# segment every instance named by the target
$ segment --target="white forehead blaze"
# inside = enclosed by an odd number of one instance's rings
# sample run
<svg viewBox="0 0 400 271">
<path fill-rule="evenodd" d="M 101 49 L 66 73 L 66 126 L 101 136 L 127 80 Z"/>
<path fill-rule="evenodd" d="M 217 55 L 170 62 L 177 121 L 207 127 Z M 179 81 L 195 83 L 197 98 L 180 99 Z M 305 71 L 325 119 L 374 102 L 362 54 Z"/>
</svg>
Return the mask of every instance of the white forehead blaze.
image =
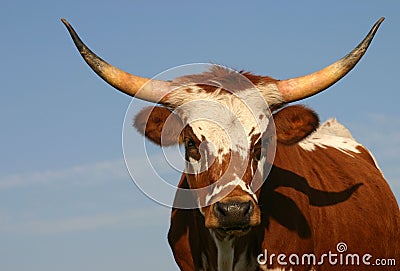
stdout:
<svg viewBox="0 0 400 271">
<path fill-rule="evenodd" d="M 190 93 L 190 99 L 186 97 L 187 102 L 176 108 L 178 114 L 192 129 L 197 138 L 201 141 L 206 141 L 214 145 L 209 150 L 219 159 L 232 151 L 239 154 L 244 157 L 248 155 L 252 137 L 256 134 L 261 135 L 268 127 L 270 114 L 268 106 L 261 94 L 257 89 L 253 89 L 243 90 L 235 94 L 217 91 L 213 93 L 207 93 L 198 89 L 196 94 Z"/>
</svg>

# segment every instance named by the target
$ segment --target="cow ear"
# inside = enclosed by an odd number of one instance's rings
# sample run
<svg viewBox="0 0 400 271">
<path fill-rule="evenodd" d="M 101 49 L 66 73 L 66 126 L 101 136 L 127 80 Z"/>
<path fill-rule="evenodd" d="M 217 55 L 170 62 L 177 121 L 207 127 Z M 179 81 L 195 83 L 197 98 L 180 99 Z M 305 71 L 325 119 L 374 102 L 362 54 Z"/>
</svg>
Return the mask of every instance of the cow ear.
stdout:
<svg viewBox="0 0 400 271">
<path fill-rule="evenodd" d="M 319 118 L 317 114 L 312 110 L 302 105 L 292 105 L 284 108 L 278 112 L 273 115 L 276 129 L 277 139 L 278 142 L 284 144 L 289 145 L 297 143 L 309 135 L 317 129 L 319 125 Z"/>
<path fill-rule="evenodd" d="M 177 115 L 173 114 L 169 109 L 162 107 L 157 106 L 155 107 L 147 107 L 143 109 L 135 116 L 134 123 L 134 127 L 142 134 L 151 141 L 158 145 L 163 146 L 169 146 L 181 143 L 181 139 L 182 123 Z"/>
</svg>

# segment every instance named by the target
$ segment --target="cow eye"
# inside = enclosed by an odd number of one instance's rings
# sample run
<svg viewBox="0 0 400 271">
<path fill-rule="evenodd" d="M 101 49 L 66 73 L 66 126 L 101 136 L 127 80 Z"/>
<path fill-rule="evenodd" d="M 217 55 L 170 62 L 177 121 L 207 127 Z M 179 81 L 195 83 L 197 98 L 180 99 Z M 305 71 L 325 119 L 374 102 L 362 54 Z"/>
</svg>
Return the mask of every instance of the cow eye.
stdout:
<svg viewBox="0 0 400 271">
<path fill-rule="evenodd" d="M 187 139 L 186 143 L 186 147 L 189 149 L 194 148 L 196 148 L 196 145 L 194 140 L 192 139 Z"/>
<path fill-rule="evenodd" d="M 259 140 L 255 145 L 253 149 L 252 158 L 257 161 L 260 161 L 261 158 L 265 156 L 266 156 L 267 152 L 267 147 L 269 139 L 263 139 L 263 146 Z"/>
<path fill-rule="evenodd" d="M 186 150 L 185 157 L 187 161 L 189 161 L 189 157 L 191 157 L 196 160 L 199 161 L 201 157 L 200 153 L 195 141 L 194 140 L 190 138 L 186 138 L 185 141 L 185 146 Z"/>
<path fill-rule="evenodd" d="M 261 157 L 261 146 L 256 146 L 253 150 L 253 159 L 257 161 L 259 161 Z"/>
</svg>

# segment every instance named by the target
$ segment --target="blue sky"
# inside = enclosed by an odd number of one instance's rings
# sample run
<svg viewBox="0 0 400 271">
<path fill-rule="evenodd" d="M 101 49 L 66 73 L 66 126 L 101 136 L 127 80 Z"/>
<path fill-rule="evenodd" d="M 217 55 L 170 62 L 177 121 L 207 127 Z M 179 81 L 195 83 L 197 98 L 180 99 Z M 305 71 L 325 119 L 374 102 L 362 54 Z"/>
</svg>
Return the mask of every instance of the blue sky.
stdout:
<svg viewBox="0 0 400 271">
<path fill-rule="evenodd" d="M 151 201 L 134 186 L 124 165 L 121 143 L 122 123 L 131 99 L 115 91 L 91 72 L 78 54 L 59 18 L 66 17 L 91 48 L 109 62 L 130 72 L 149 77 L 178 65 L 200 62 L 211 62 L 283 79 L 310 73 L 342 57 L 358 43 L 381 16 L 387 17 L 365 57 L 349 75 L 327 91 L 303 102 L 318 111 L 322 120 L 335 116 L 349 128 L 355 137 L 373 152 L 399 201 L 400 195 L 400 170 L 398 166 L 400 149 L 400 115 L 397 104 L 400 97 L 398 86 L 400 55 L 399 15 L 400 5 L 399 1 L 255 1 L 251 3 L 242 1 L 103 1 L 9 1 L 0 8 L 0 30 L 2 34 L 0 45 L 2 88 L 0 102 L 0 121 L 2 125 L 0 138 L 0 271 L 34 270 L 177 270 L 166 241 L 170 210 Z M 164 169 L 166 175 L 173 179 L 176 173 Z M 139 166 L 143 154 L 139 152 L 137 156 Z M 138 141 L 143 139 L 136 134 Z"/>
</svg>

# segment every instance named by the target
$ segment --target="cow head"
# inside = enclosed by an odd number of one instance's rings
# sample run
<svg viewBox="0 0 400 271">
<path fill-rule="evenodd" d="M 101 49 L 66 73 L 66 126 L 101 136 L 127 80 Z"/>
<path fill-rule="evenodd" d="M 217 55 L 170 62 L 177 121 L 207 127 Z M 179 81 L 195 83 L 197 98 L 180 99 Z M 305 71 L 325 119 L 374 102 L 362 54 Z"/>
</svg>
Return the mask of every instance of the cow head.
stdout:
<svg viewBox="0 0 400 271">
<path fill-rule="evenodd" d="M 236 72 L 220 66 L 216 66 L 207 72 L 195 75 L 181 77 L 170 82 L 143 78 L 125 72 L 105 62 L 86 47 L 69 24 L 63 20 L 82 56 L 92 69 L 107 82 L 119 90 L 137 98 L 161 104 L 161 106 L 143 109 L 135 118 L 135 127 L 149 139 L 157 144 L 164 146 L 179 144 L 184 144 L 186 162 L 185 173 L 188 184 L 193 191 L 199 208 L 205 219 L 205 226 L 214 230 L 215 234 L 222 238 L 229 235 L 242 235 L 260 223 L 261 217 L 258 201 L 259 188 L 266 176 L 269 166 L 273 161 L 273 148 L 270 143 L 275 141 L 281 144 L 294 144 L 314 131 L 318 124 L 318 117 L 312 111 L 301 106 L 290 106 L 275 112 L 286 104 L 311 96 L 327 88 L 339 80 L 353 68 L 365 53 L 383 18 L 381 18 L 374 26 L 362 42 L 350 53 L 338 61 L 314 73 L 293 79 L 277 80 L 264 76 L 257 76 L 243 72 Z"/>
<path fill-rule="evenodd" d="M 193 192 L 199 208 L 205 219 L 205 226 L 214 230 L 220 238 L 230 235 L 240 236 L 260 223 L 261 216 L 258 204 L 259 188 L 268 172 L 274 156 L 274 141 L 276 140 L 281 144 L 294 144 L 315 130 L 319 122 L 316 114 L 311 110 L 299 105 L 287 107 L 272 115 L 264 104 L 253 104 L 257 110 L 251 110 L 234 94 L 227 92 L 229 102 L 222 105 L 217 103 L 214 109 L 207 109 L 211 101 L 193 102 L 179 110 L 171 110 L 164 107 L 148 107 L 142 110 L 135 118 L 134 124 L 138 130 L 154 143 L 164 146 L 175 144 L 184 144 L 186 164 L 185 172 L 187 181 Z M 194 120 L 190 117 L 191 113 L 195 116 Z M 212 117 L 206 114 L 212 112 Z M 275 125 L 277 129 L 275 134 Z"/>
</svg>

